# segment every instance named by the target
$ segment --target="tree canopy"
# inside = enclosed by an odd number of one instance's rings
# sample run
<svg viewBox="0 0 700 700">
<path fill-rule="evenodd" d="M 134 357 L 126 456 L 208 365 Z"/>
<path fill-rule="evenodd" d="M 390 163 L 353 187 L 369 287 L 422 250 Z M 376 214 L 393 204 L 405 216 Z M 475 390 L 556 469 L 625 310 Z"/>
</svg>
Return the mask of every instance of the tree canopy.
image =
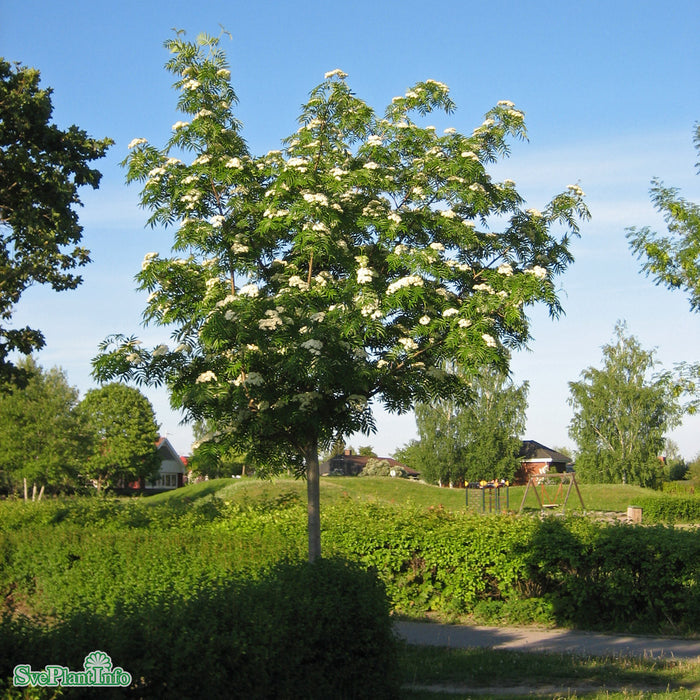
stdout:
<svg viewBox="0 0 700 700">
<path fill-rule="evenodd" d="M 658 234 L 649 227 L 627 229 L 627 236 L 632 251 L 643 261 L 642 271 L 654 278 L 656 284 L 662 284 L 670 289 L 680 289 L 688 294 L 691 310 L 695 312 L 700 311 L 700 206 L 683 198 L 678 188 L 666 186 L 660 179 L 654 178 L 650 192 L 655 209 L 662 214 L 667 225 L 669 235 Z M 700 157 L 700 122 L 695 125 L 693 141 Z M 700 174 L 700 161 L 696 165 Z"/>
<path fill-rule="evenodd" d="M 580 381 L 569 383 L 571 395 L 569 401 L 574 410 L 574 416 L 570 424 L 569 435 L 577 442 L 576 469 L 582 479 L 591 482 L 616 483 L 635 483 L 641 486 L 654 486 L 662 476 L 663 466 L 660 457 L 664 454 L 665 432 L 679 424 L 682 415 L 676 383 L 669 372 L 652 373 L 656 364 L 653 351 L 644 350 L 635 336 L 627 336 L 625 324 L 618 323 L 615 328 L 615 336 L 612 343 L 603 346 L 603 365 L 601 369 L 590 367 L 582 372 Z"/>
<path fill-rule="evenodd" d="M 75 125 L 63 131 L 50 122 L 52 114 L 51 90 L 39 88 L 39 70 L 10 63 L 0 58 L 0 323 L 0 382 L 17 371 L 8 357 L 13 351 L 27 354 L 42 347 L 45 342 L 40 331 L 29 327 L 18 329 L 4 326 L 11 320 L 15 306 L 26 288 L 35 283 L 49 285 L 57 291 L 75 288 L 82 280 L 73 270 L 89 263 L 89 251 L 80 246 L 82 231 L 75 208 L 79 204 L 78 189 L 85 184 L 97 189 L 101 174 L 88 166 L 90 162 L 103 156 L 111 143 L 110 139 L 94 140 Z"/>
<path fill-rule="evenodd" d="M 450 400 L 439 399 L 427 404 L 418 404 L 415 409 L 419 440 L 400 451 L 400 458 L 406 459 L 408 464 L 420 472 L 423 479 L 441 485 L 497 479 L 512 480 L 519 465 L 517 458 L 525 425 L 528 384 L 516 386 L 499 371 L 491 368 L 485 368 L 471 379 L 472 401 L 464 406 Z"/>
<path fill-rule="evenodd" d="M 236 101 L 225 56 L 218 39 L 204 35 L 190 43 L 180 34 L 165 43 L 172 55 L 166 66 L 174 76 L 184 120 L 177 120 L 163 148 L 135 138 L 125 162 L 128 181 L 142 183 L 141 204 L 151 212 L 150 225 L 174 226 L 173 256 L 147 253 L 138 277 L 139 288 L 150 292 L 145 321 L 172 328 L 174 345 L 145 349 L 136 338 L 120 335 L 107 339 L 94 363 L 95 376 L 167 384 L 173 402 L 195 420 L 210 419 L 260 464 L 287 464 L 308 477 L 310 555 L 319 556 L 318 450 L 342 436 L 374 430 L 372 403 L 400 413 L 436 397 L 469 399 L 468 377 L 487 365 L 507 367 L 511 350 L 529 339 L 528 307 L 543 302 L 554 316 L 562 311 L 553 280 L 571 263 L 570 240 L 588 214 L 580 187 L 571 184 L 540 210 L 525 207 L 513 181 L 494 182 L 486 166 L 509 153 L 509 139 L 525 137 L 524 114 L 508 101 L 499 102 L 467 136 L 450 127 L 441 134 L 425 120 L 432 112 L 451 114 L 455 107 L 446 84 L 425 79 L 391 101 L 382 116 L 353 94 L 341 69 L 331 70 L 302 107 L 297 130 L 277 149 L 259 157 L 250 154 L 232 109 Z M 465 377 L 442 368 L 455 358 L 465 370 Z"/>
<path fill-rule="evenodd" d="M 99 492 L 105 487 L 125 487 L 134 482 L 151 479 L 157 474 L 160 464 L 160 459 L 157 453 L 158 427 L 153 409 L 149 401 L 138 389 L 117 383 L 112 383 L 97 389 L 89 390 L 79 405 L 79 413 L 87 425 L 92 439 L 92 451 L 82 470 L 83 475 L 94 482 Z"/>
<path fill-rule="evenodd" d="M 57 490 L 73 490 L 79 483 L 79 473 L 89 449 L 89 435 L 76 410 L 79 392 L 68 384 L 65 374 L 58 367 L 45 371 L 30 356 L 17 364 L 25 379 L 21 386 L 17 382 L 9 381 L 4 392 L 0 392 L 0 470 L 4 487 L 16 493 L 25 478 L 30 484 Z"/>
</svg>

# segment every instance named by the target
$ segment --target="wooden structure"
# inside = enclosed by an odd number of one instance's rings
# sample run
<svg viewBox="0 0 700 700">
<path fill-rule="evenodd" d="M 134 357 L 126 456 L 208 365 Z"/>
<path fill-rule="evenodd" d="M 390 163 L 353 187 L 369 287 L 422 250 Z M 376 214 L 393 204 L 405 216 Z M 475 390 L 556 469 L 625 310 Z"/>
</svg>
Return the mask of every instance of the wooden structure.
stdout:
<svg viewBox="0 0 700 700">
<path fill-rule="evenodd" d="M 531 475 L 528 481 L 520 506 L 519 513 L 522 513 L 526 499 L 531 487 L 538 502 L 541 510 L 556 508 L 561 505 L 561 512 L 564 513 L 573 487 L 575 489 L 583 510 L 585 511 L 585 507 L 576 479 L 574 472 L 566 472 L 564 473 L 551 473 Z M 556 494 L 552 497 L 550 497 L 546 487 L 550 487 L 550 491 L 556 486 Z M 569 480 L 567 489 L 562 501 L 560 501 L 564 488 L 565 481 Z M 555 483 L 546 484 L 547 479 Z M 538 492 L 538 486 L 541 491 L 541 496 Z"/>
</svg>

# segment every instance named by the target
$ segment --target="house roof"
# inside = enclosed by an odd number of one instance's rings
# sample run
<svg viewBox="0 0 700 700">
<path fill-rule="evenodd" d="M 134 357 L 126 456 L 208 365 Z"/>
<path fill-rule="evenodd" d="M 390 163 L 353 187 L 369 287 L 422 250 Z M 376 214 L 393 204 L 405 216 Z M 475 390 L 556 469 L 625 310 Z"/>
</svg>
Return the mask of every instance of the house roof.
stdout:
<svg viewBox="0 0 700 700">
<path fill-rule="evenodd" d="M 157 449 L 162 453 L 161 458 L 181 462 L 182 464 L 182 460 L 175 449 L 166 437 L 160 437 L 156 442 Z"/>
<path fill-rule="evenodd" d="M 521 461 L 550 462 L 568 464 L 574 462 L 571 458 L 563 454 L 545 446 L 538 442 L 531 440 L 526 440 L 522 442 L 518 457 Z"/>
</svg>

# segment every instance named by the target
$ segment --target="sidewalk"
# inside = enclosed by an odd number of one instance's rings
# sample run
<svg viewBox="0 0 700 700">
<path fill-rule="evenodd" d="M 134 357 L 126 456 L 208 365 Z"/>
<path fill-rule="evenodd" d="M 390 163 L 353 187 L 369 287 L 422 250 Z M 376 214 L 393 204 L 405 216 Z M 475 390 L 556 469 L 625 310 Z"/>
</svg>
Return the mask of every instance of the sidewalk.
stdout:
<svg viewBox="0 0 700 700">
<path fill-rule="evenodd" d="M 529 652 L 567 653 L 598 656 L 633 656 L 651 658 L 669 658 L 700 659 L 700 639 L 688 639 L 623 635 L 611 635 L 568 630 L 546 630 L 523 628 L 490 627 L 397 621 L 394 626 L 398 636 L 410 644 L 459 648 L 484 647 Z"/>
</svg>

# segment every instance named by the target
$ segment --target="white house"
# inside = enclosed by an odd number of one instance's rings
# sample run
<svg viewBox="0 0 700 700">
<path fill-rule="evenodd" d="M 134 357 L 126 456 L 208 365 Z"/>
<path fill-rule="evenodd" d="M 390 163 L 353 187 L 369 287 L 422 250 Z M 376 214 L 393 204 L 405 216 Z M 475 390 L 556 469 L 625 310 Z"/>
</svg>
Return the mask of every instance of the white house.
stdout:
<svg viewBox="0 0 700 700">
<path fill-rule="evenodd" d="M 161 464 L 157 480 L 143 484 L 144 489 L 172 489 L 180 487 L 185 484 L 187 467 L 167 438 L 162 437 L 157 441 L 158 454 L 161 459 Z"/>
</svg>

